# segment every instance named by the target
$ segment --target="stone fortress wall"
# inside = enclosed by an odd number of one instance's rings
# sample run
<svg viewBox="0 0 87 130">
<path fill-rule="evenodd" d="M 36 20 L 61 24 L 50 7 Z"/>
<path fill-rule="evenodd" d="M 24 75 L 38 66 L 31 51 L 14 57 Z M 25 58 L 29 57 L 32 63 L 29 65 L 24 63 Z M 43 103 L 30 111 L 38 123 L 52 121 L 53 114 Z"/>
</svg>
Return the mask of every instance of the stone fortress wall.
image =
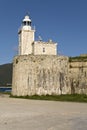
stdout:
<svg viewBox="0 0 87 130">
<path fill-rule="evenodd" d="M 87 94 L 87 61 L 77 60 L 75 60 L 69 61 L 69 58 L 64 56 L 59 56 L 39 55 L 33 56 L 35 55 L 24 55 L 20 56 L 16 56 L 14 59 L 13 68 L 13 83 L 12 94 L 15 95 L 20 96 L 33 95 L 37 94 L 38 95 L 44 95 L 48 94 L 50 95 L 71 94 L 77 93 L 80 94 Z"/>
<path fill-rule="evenodd" d="M 78 93 L 81 94 L 79 93 L 86 94 L 87 94 L 87 56 L 86 56 L 81 57 L 80 55 L 80 57 L 73 59 L 70 61 L 69 62 L 69 76 L 71 91 L 71 93 Z"/>
<path fill-rule="evenodd" d="M 48 95 L 57 94 L 63 94 L 70 93 L 69 83 L 68 78 L 69 80 L 68 73 L 68 57 L 61 56 L 37 55 L 38 56 L 30 55 L 24 55 L 22 56 L 18 56 L 14 58 L 13 71 L 13 83 L 12 94 L 15 95 L 20 96 L 31 95 L 35 95 L 35 94 L 39 95 L 43 95 L 50 94 Z"/>
</svg>

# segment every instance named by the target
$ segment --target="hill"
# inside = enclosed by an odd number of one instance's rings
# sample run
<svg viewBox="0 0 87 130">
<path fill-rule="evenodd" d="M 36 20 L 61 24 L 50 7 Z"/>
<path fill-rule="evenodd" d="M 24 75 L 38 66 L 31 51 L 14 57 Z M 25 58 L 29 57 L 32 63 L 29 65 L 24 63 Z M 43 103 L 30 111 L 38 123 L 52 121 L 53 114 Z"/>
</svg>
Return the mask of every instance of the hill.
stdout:
<svg viewBox="0 0 87 130">
<path fill-rule="evenodd" d="M 11 63 L 7 63 L 9 64 L 0 65 L 0 86 L 7 86 L 12 84 L 12 68 L 13 64 Z"/>
</svg>

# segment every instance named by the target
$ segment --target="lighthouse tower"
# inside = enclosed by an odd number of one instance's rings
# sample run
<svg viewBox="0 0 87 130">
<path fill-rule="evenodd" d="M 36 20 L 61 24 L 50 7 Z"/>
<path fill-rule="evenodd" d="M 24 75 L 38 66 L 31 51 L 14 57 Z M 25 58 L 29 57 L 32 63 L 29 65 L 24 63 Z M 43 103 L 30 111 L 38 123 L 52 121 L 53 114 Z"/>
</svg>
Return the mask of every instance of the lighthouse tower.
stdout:
<svg viewBox="0 0 87 130">
<path fill-rule="evenodd" d="M 31 22 L 32 24 L 31 20 L 28 15 L 26 15 L 23 20 L 22 23 L 22 25 L 18 32 L 19 38 L 19 55 L 25 55 L 32 54 L 32 44 L 34 41 L 34 37 L 35 31 L 36 30 L 32 29 Z"/>
</svg>

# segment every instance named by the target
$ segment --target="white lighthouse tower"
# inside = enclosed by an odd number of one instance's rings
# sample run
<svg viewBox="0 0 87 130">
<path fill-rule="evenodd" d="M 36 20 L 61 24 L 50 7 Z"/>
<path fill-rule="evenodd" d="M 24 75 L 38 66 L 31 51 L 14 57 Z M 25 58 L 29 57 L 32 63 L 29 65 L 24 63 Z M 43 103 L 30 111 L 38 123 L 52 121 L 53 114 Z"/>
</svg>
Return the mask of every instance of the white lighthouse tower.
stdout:
<svg viewBox="0 0 87 130">
<path fill-rule="evenodd" d="M 18 32 L 19 36 L 19 55 L 25 55 L 32 54 L 32 44 L 34 41 L 34 37 L 35 31 L 36 30 L 32 29 L 31 22 L 32 24 L 31 20 L 28 15 L 26 15 L 23 20 L 22 23 L 22 25 Z"/>
</svg>

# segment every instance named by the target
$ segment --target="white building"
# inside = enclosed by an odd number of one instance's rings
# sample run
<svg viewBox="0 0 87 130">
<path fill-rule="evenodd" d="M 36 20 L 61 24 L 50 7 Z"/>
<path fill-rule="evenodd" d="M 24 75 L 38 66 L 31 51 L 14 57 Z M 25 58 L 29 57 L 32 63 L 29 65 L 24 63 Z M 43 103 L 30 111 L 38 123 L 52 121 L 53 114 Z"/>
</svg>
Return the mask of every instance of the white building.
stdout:
<svg viewBox="0 0 87 130">
<path fill-rule="evenodd" d="M 19 55 L 26 55 L 30 54 L 37 55 L 57 55 L 57 43 L 52 42 L 52 40 L 47 41 L 49 42 L 44 42 L 40 39 L 39 41 L 35 41 L 35 29 L 32 29 L 31 22 L 32 24 L 31 20 L 28 15 L 26 15 L 22 22 L 22 25 L 18 32 L 19 36 Z"/>
</svg>

